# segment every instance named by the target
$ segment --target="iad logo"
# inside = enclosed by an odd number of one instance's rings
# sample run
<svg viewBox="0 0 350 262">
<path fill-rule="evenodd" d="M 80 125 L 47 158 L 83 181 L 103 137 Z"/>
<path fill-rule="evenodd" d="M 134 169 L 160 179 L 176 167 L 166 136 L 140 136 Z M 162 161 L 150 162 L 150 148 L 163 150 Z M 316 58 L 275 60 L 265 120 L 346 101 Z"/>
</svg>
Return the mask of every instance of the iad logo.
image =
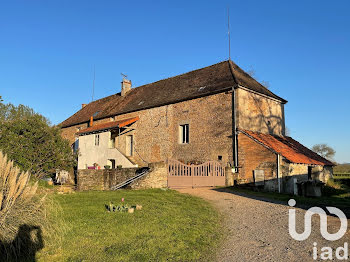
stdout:
<svg viewBox="0 0 350 262">
<path fill-rule="evenodd" d="M 320 230 L 321 234 L 326 240 L 333 241 L 338 240 L 344 236 L 347 230 L 347 219 L 344 213 L 340 209 L 333 207 L 326 207 L 330 214 L 334 214 L 340 219 L 341 225 L 339 231 L 336 233 L 328 233 L 327 224 L 327 215 L 325 211 L 321 208 L 317 207 L 312 207 L 306 211 L 304 219 L 304 232 L 300 234 L 296 232 L 296 220 L 295 216 L 296 212 L 295 209 L 289 209 L 289 235 L 296 240 L 301 241 L 305 240 L 310 236 L 312 227 L 311 222 L 312 217 L 315 213 L 320 216 Z M 288 201 L 289 206 L 293 207 L 296 205 L 296 201 L 293 198 Z"/>
<path fill-rule="evenodd" d="M 335 241 L 341 239 L 345 234 L 347 230 L 348 221 L 344 213 L 340 209 L 333 207 L 326 207 L 330 214 L 336 215 L 340 220 L 341 225 L 339 230 L 335 233 L 329 233 L 327 227 L 327 215 L 325 211 L 321 208 L 317 207 L 312 207 L 306 211 L 304 219 L 304 233 L 296 233 L 296 209 L 289 209 L 289 233 L 292 238 L 298 241 L 303 241 L 309 238 L 312 228 L 312 217 L 314 214 L 319 215 L 320 219 L 320 231 L 322 236 L 327 240 L 331 241 Z M 348 243 L 344 242 L 344 247 L 338 247 L 335 253 L 337 258 L 341 260 L 348 259 Z M 320 258 L 324 260 L 332 259 L 333 255 L 333 251 L 331 247 L 322 247 L 321 252 Z M 313 257 L 315 260 L 318 258 L 317 249 L 317 244 L 315 241 L 313 249 Z M 294 207 L 296 205 L 296 201 L 294 199 L 290 199 L 288 203 L 290 207 Z"/>
</svg>

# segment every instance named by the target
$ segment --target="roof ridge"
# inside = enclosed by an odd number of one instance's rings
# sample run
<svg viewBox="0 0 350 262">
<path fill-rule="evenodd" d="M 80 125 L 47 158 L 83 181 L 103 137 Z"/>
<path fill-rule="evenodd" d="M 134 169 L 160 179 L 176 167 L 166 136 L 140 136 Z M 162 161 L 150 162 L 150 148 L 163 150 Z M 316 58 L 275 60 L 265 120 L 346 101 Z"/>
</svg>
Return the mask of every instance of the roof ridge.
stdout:
<svg viewBox="0 0 350 262">
<path fill-rule="evenodd" d="M 149 83 L 133 88 L 134 89 L 148 85 L 154 84 L 163 81 L 174 78 L 178 77 L 191 73 L 195 72 L 212 67 L 216 66 L 223 63 L 228 62 L 228 60 L 225 60 L 214 64 L 197 69 L 185 72 L 186 73 L 181 73 L 181 74 L 165 78 L 158 80 L 154 82 Z"/>
<path fill-rule="evenodd" d="M 233 62 L 230 58 L 228 61 L 229 66 L 233 79 L 237 86 L 238 86 L 238 82 L 234 73 L 235 68 L 234 70 L 232 63 L 233 65 Z"/>
<path fill-rule="evenodd" d="M 277 95 L 268 88 L 262 84 L 256 79 L 250 75 L 244 70 L 234 62 L 231 59 L 229 60 L 230 68 L 233 73 L 233 75 L 235 71 L 237 71 L 241 74 L 242 74 L 248 79 L 250 79 L 254 81 L 264 89 L 264 91 L 268 93 L 270 97 L 271 96 L 275 96 L 275 100 L 276 99 L 280 100 L 286 103 L 288 101 L 284 99 Z M 237 82 L 237 77 L 234 75 L 235 81 L 240 85 L 250 90 L 251 90 L 255 91 L 250 87 L 245 85 Z M 264 93 L 260 91 L 260 92 L 258 91 L 258 93 Z"/>
<path fill-rule="evenodd" d="M 91 115 L 98 111 L 101 112 L 96 119 L 136 111 L 188 100 L 224 92 L 239 85 L 252 91 L 272 98 L 277 99 L 283 103 L 285 101 L 264 87 L 252 77 L 248 77 L 246 72 L 239 67 L 231 60 L 224 60 L 212 65 L 190 71 L 132 88 L 125 97 L 121 96 L 120 92 L 101 98 L 91 102 L 70 117 L 59 124 L 65 127 L 89 121 Z"/>
<path fill-rule="evenodd" d="M 119 92 L 105 97 L 100 98 L 89 103 L 86 105 L 90 105 L 93 104 L 97 102 L 101 102 L 101 100 L 107 99 L 113 96 L 115 96 L 121 93 L 122 92 Z M 82 107 L 81 110 L 83 109 Z"/>
<path fill-rule="evenodd" d="M 219 62 L 218 62 L 214 64 L 197 69 L 185 72 L 178 75 L 172 76 L 165 78 L 152 82 L 148 83 L 138 86 L 132 88 L 131 91 L 136 89 L 139 88 L 149 85 L 157 83 L 170 79 L 178 77 L 194 72 L 202 70 L 208 68 L 213 67 L 217 65 L 223 63 L 231 61 L 229 60 L 224 60 Z M 88 105 L 96 102 L 113 96 L 116 95 L 120 94 L 122 92 L 118 92 L 108 96 L 104 97 L 101 98 L 93 101 L 87 104 Z"/>
</svg>

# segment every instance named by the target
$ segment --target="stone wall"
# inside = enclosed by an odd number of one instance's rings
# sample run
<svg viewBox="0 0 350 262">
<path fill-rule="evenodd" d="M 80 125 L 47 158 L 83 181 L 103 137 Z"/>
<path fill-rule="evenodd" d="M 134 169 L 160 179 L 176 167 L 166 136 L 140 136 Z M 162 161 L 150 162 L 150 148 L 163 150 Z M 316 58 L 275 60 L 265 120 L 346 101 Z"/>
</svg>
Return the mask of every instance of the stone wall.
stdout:
<svg viewBox="0 0 350 262">
<path fill-rule="evenodd" d="M 171 155 L 170 144 L 170 130 L 171 106 L 164 106 L 155 108 L 147 110 L 143 110 L 114 117 L 116 121 L 138 116 L 140 119 L 130 126 L 130 128 L 123 130 L 115 140 L 115 145 L 122 153 L 126 155 L 127 135 L 133 135 L 134 151 L 132 158 L 140 166 L 146 166 L 150 163 L 155 162 L 164 161 Z"/>
<path fill-rule="evenodd" d="M 109 190 L 113 186 L 125 181 L 130 178 L 134 177 L 138 168 L 123 168 L 121 169 L 110 169 L 96 170 L 88 169 L 78 170 L 77 177 L 77 189 L 81 191 L 88 190 Z M 143 177 L 128 186 L 134 189 L 159 188 L 167 187 L 167 172 L 166 165 L 163 161 L 159 163 L 153 163 L 149 165 L 150 171 L 147 175 Z"/>
<path fill-rule="evenodd" d="M 305 164 L 301 164 L 291 163 L 282 158 L 281 162 L 282 182 L 282 187 L 284 192 L 293 194 L 295 189 L 295 178 L 297 182 L 308 181 L 308 166 L 310 165 Z M 333 168 L 330 166 L 313 165 L 311 171 L 311 180 L 317 180 L 321 181 L 325 183 L 333 176 Z"/>
<path fill-rule="evenodd" d="M 227 166 L 226 168 L 225 166 L 225 186 L 234 186 L 235 184 L 235 179 L 237 182 L 237 175 L 238 174 L 234 173 L 232 168 Z"/>
<path fill-rule="evenodd" d="M 158 163 L 153 163 L 149 164 L 149 167 L 151 171 L 149 174 L 137 180 L 130 184 L 130 188 L 134 189 L 138 189 L 159 188 L 165 188 L 168 186 L 167 181 L 167 166 L 165 162 L 156 162 Z"/>
<path fill-rule="evenodd" d="M 61 133 L 62 137 L 66 139 L 72 144 L 75 142 L 77 137 L 76 134 L 80 129 L 84 129 L 88 127 L 88 124 L 86 123 L 82 123 L 84 124 L 81 124 L 61 129 Z"/>
<path fill-rule="evenodd" d="M 78 170 L 77 175 L 77 190 L 109 190 L 109 188 L 135 176 L 137 168 L 124 168 L 122 169 L 105 169 L 101 170 L 87 169 Z"/>
<path fill-rule="evenodd" d="M 175 104 L 171 107 L 173 115 L 171 123 L 171 149 L 172 153 L 171 157 L 184 163 L 193 162 L 204 162 L 212 160 L 221 161 L 224 167 L 229 163 L 233 164 L 232 157 L 233 153 L 232 146 L 232 93 L 223 93 Z M 189 124 L 189 144 L 183 144 L 179 143 L 179 126 L 183 124 Z"/>
<path fill-rule="evenodd" d="M 115 145 L 121 153 L 126 154 L 126 135 L 133 135 L 134 147 L 134 153 L 131 160 L 140 166 L 146 166 L 150 163 L 162 161 L 173 158 L 185 163 L 194 162 L 205 162 L 211 160 L 220 160 L 224 166 L 232 166 L 233 162 L 232 137 L 232 93 L 221 93 L 172 104 L 106 118 L 94 121 L 94 124 L 115 120 L 116 121 L 138 116 L 140 119 L 123 131 L 115 140 Z M 237 123 L 240 128 L 266 133 L 279 134 L 284 133 L 284 113 L 282 104 L 272 99 L 238 88 L 236 97 L 237 107 Z M 62 135 L 73 143 L 75 139 L 75 134 L 79 128 L 85 129 L 89 124 L 87 123 L 62 129 Z M 189 144 L 183 144 L 179 143 L 179 126 L 183 124 L 189 124 Z M 247 166 L 247 170 L 252 168 Z"/>
<path fill-rule="evenodd" d="M 115 116 L 116 121 L 138 116 L 139 120 L 123 131 L 115 140 L 115 146 L 124 154 L 126 154 L 126 135 L 133 135 L 134 145 L 134 153 L 132 157 L 135 163 L 139 164 L 139 166 L 146 166 L 150 163 L 155 162 L 165 161 L 169 158 L 174 158 L 186 163 L 195 161 L 202 162 L 213 160 L 218 160 L 220 155 L 222 163 L 226 166 L 228 162 L 232 163 L 232 109 L 231 94 L 222 93 L 215 95 L 209 96 L 168 105 Z M 187 122 L 190 126 L 189 144 L 179 144 L 179 126 Z M 95 124 L 111 120 L 109 119 L 99 120 L 94 122 Z"/>
<path fill-rule="evenodd" d="M 285 135 L 285 126 L 284 105 L 280 102 L 246 90 L 239 88 L 237 90 L 236 102 L 237 104 L 237 125 L 239 128 L 263 133 L 279 135 Z"/>
</svg>

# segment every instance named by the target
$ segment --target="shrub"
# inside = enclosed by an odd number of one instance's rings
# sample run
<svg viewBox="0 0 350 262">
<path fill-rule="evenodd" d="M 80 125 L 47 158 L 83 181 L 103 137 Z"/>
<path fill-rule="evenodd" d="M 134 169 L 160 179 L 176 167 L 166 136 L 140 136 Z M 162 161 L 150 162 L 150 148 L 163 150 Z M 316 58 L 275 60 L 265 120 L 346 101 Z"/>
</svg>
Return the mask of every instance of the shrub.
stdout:
<svg viewBox="0 0 350 262">
<path fill-rule="evenodd" d="M 8 161 L 7 157 L 0 150 L 0 257 L 4 260 L 19 260 L 24 257 L 28 259 L 35 256 L 35 252 L 43 247 L 41 223 L 45 220 L 43 205 L 44 197 L 39 198 L 35 195 L 37 188 L 37 183 L 29 185 L 30 175 L 28 172 L 21 172 L 19 168 L 15 166 L 12 161 Z"/>
<path fill-rule="evenodd" d="M 323 187 L 322 192 L 324 196 L 331 196 L 343 194 L 347 192 L 347 190 L 346 188 L 341 182 L 333 180 L 334 179 L 330 179 L 326 182 L 328 183 Z"/>
<path fill-rule="evenodd" d="M 69 171 L 76 163 L 76 157 L 72 152 L 72 150 L 68 140 L 64 139 L 61 135 L 61 130 L 57 127 L 51 127 L 41 115 L 32 115 L 10 120 L 0 122 L 0 149 L 10 157 L 13 160 L 15 164 L 23 170 L 29 170 L 32 174 L 38 178 L 55 173 L 56 169 L 65 170 Z"/>
</svg>

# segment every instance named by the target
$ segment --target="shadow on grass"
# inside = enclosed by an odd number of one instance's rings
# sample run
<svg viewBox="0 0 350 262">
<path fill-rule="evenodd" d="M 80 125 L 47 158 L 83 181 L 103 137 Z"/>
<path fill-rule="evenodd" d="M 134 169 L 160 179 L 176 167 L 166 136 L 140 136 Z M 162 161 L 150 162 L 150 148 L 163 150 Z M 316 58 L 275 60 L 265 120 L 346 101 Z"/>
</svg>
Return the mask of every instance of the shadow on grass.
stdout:
<svg viewBox="0 0 350 262">
<path fill-rule="evenodd" d="M 25 224 L 20 226 L 18 232 L 16 236 L 12 242 L 0 242 L 0 255 L 1 261 L 11 261 L 36 262 L 36 253 L 44 247 L 42 236 L 42 231 L 40 227 L 38 226 L 27 225 Z M 35 239 L 33 241 L 33 235 Z"/>
</svg>

